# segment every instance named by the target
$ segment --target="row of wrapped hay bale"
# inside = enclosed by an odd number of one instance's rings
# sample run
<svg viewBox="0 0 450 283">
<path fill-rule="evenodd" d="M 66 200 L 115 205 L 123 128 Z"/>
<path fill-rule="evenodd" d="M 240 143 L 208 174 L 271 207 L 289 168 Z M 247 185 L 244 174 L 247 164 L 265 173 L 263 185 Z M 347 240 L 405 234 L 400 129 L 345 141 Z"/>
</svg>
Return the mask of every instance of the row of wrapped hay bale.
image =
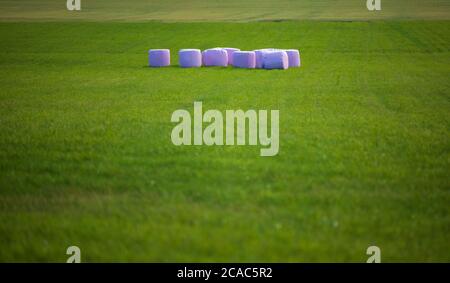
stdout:
<svg viewBox="0 0 450 283">
<path fill-rule="evenodd" d="M 234 67 L 241 68 L 279 69 L 286 69 L 292 67 L 300 67 L 301 64 L 299 51 L 295 49 L 275 49 L 271 48 L 265 49 L 260 49 L 252 51 L 242 51 L 236 48 L 213 48 L 202 51 L 199 49 L 183 49 L 179 50 L 179 65 L 184 68 L 207 66 L 217 66 L 226 67 L 230 65 Z M 170 49 L 151 49 L 149 52 L 149 66 L 154 67 L 170 66 Z"/>
</svg>

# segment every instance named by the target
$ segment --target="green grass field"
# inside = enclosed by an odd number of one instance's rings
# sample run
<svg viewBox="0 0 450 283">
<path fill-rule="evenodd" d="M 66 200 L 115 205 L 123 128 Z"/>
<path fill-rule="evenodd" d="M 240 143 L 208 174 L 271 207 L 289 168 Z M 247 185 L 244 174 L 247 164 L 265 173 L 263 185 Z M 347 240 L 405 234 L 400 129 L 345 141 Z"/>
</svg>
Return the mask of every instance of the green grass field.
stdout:
<svg viewBox="0 0 450 283">
<path fill-rule="evenodd" d="M 162 10 L 175 6 L 174 2 L 155 1 L 156 13 L 148 14 L 143 1 L 133 0 L 122 16 L 116 0 L 102 13 L 99 0 L 91 12 L 87 3 L 79 19 L 66 18 L 65 5 L 59 12 L 52 1 L 35 1 L 32 9 L 25 5 L 31 1 L 0 1 L 0 261 L 40 261 L 65 262 L 67 246 L 80 246 L 84 262 L 112 261 L 317 262 L 365 262 L 367 246 L 380 246 L 383 262 L 450 261 L 450 189 L 449 182 L 450 40 L 449 1 L 430 1 L 422 9 L 416 0 L 414 9 L 396 6 L 398 11 L 408 11 L 404 17 L 388 11 L 380 20 L 371 21 L 362 2 L 362 12 L 353 7 L 345 16 L 333 11 L 331 1 L 283 1 L 308 10 L 297 12 L 289 9 L 265 16 L 263 9 L 233 17 L 238 0 L 222 7 L 216 2 L 192 1 L 190 8 L 217 9 L 207 20 L 194 13 L 163 14 Z M 280 109 L 280 153 L 275 157 L 259 157 L 259 146 L 174 146 L 170 140 L 172 111 L 183 108 L 193 112 L 193 101 L 203 101 L 203 109 Z M 301 49 L 302 68 L 283 71 L 250 70 L 227 68 L 180 69 L 176 52 L 181 48 L 207 48 L 217 46 L 231 46 L 249 50 L 266 47 Z M 171 48 L 173 67 L 155 69 L 147 67 L 147 50 L 151 48 Z M 270 22 L 256 19 L 300 19 L 296 21 Z M 323 14 L 310 12 L 324 6 Z M 365 21 L 340 21 L 344 19 L 361 18 Z M 206 20 L 219 22 L 185 22 L 189 20 Z M 350 7 L 350 1 L 339 1 Z"/>
</svg>

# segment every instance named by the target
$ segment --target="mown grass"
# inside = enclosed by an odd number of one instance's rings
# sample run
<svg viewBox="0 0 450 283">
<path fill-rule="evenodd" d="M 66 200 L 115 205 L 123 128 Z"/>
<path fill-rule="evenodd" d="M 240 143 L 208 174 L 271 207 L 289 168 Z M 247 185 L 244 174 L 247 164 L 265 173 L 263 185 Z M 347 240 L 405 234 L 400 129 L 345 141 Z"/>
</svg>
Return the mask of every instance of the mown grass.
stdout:
<svg viewBox="0 0 450 283">
<path fill-rule="evenodd" d="M 83 261 L 366 261 L 365 249 L 372 244 L 381 247 L 383 261 L 449 261 L 449 179 L 449 22 L 392 22 L 181 23 L 0 23 L 0 261 L 66 261 L 65 249 L 70 245 L 79 245 Z M 193 102 L 202 100 L 204 109 L 280 109 L 280 154 L 272 158 L 259 157 L 259 147 L 175 147 L 170 140 L 172 111 L 183 108 L 192 111 Z M 176 66 L 156 69 L 146 67 L 148 48 L 170 48 L 176 65 L 178 48 L 206 48 L 216 46 L 234 46 L 248 50 L 265 47 L 298 48 L 302 54 L 302 68 L 283 71 L 248 70 L 228 68 L 181 69 Z"/>
</svg>

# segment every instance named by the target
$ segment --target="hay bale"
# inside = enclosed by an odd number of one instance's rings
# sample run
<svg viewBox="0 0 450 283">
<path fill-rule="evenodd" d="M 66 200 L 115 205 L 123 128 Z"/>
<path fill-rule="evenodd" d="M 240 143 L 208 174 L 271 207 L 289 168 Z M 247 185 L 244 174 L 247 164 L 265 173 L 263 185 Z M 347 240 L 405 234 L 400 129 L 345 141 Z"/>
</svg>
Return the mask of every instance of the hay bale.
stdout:
<svg viewBox="0 0 450 283">
<path fill-rule="evenodd" d="M 160 67 L 169 66 L 170 64 L 170 50 L 168 49 L 150 49 L 148 53 L 149 53 L 149 66 L 154 67 Z"/>
<path fill-rule="evenodd" d="M 254 50 L 255 54 L 255 67 L 259 69 L 263 68 L 262 67 L 263 52 L 265 52 L 264 49 L 257 49 L 259 50 Z"/>
<path fill-rule="evenodd" d="M 266 48 L 264 49 L 260 49 L 254 50 L 255 54 L 255 67 L 260 69 L 263 68 L 263 54 L 268 52 L 277 51 L 278 51 L 278 49 L 270 48 Z"/>
<path fill-rule="evenodd" d="M 299 50 L 293 49 L 287 49 L 289 50 L 285 50 L 287 54 L 288 58 L 289 68 L 294 67 L 300 67 L 301 65 L 300 55 Z"/>
<path fill-rule="evenodd" d="M 281 50 L 279 51 L 273 51 L 263 52 L 262 59 L 262 64 L 264 69 L 286 69 L 290 66 L 289 65 L 288 57 L 286 52 Z"/>
<path fill-rule="evenodd" d="M 287 54 L 284 50 L 280 49 L 271 48 L 261 49 L 255 50 L 255 68 L 274 69 L 286 69 L 289 67 L 289 63 L 288 59 Z"/>
<path fill-rule="evenodd" d="M 227 48 L 222 48 L 227 52 L 228 60 L 228 65 L 233 65 L 233 53 L 237 51 L 239 51 L 241 50 L 237 48 L 233 48 L 225 47 Z"/>
<path fill-rule="evenodd" d="M 243 68 L 255 68 L 256 61 L 255 60 L 255 52 L 253 51 L 237 51 L 233 52 L 233 65 L 234 67 Z"/>
<path fill-rule="evenodd" d="M 195 67 L 201 67 L 202 65 L 202 55 L 200 50 L 198 49 L 182 49 L 180 50 L 179 51 L 179 62 L 180 66 L 184 68 Z"/>
<path fill-rule="evenodd" d="M 221 48 L 211 48 L 213 49 L 208 49 L 204 51 L 203 51 L 202 55 L 203 61 L 204 66 L 220 66 L 224 67 L 228 66 L 228 56 L 227 51 Z"/>
</svg>

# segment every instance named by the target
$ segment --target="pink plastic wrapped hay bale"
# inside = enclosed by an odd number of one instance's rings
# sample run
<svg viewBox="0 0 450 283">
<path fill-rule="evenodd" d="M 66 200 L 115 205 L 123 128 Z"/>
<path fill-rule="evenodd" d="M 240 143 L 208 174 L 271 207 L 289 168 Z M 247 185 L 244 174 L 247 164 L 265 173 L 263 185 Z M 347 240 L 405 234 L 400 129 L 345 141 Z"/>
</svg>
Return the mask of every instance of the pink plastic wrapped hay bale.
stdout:
<svg viewBox="0 0 450 283">
<path fill-rule="evenodd" d="M 228 65 L 233 65 L 233 53 L 237 51 L 239 51 L 241 50 L 237 48 L 233 48 L 225 47 L 227 48 L 222 48 L 227 52 L 228 60 Z"/>
<path fill-rule="evenodd" d="M 203 62 L 204 66 L 221 66 L 226 67 L 228 64 L 228 56 L 227 51 L 221 48 L 211 48 L 213 49 L 208 49 L 202 52 Z"/>
<path fill-rule="evenodd" d="M 233 65 L 234 67 L 243 68 L 255 68 L 255 62 L 256 64 L 255 57 L 255 52 L 253 51 L 235 51 L 233 54 Z"/>
<path fill-rule="evenodd" d="M 201 67 L 202 65 L 202 55 L 200 50 L 198 49 L 181 49 L 179 52 L 179 62 L 180 66 L 184 68 L 197 67 Z"/>
<path fill-rule="evenodd" d="M 287 53 L 284 51 L 269 51 L 263 53 L 263 60 L 262 58 L 263 63 L 262 64 L 264 69 L 286 69 L 289 67 L 289 63 Z"/>
<path fill-rule="evenodd" d="M 288 58 L 289 66 L 289 68 L 294 67 L 300 67 L 301 65 L 300 54 L 298 50 L 294 49 L 288 49 L 290 50 L 285 50 L 287 54 Z"/>
<path fill-rule="evenodd" d="M 269 52 L 276 51 L 279 49 L 267 48 L 266 49 L 262 49 L 254 50 L 255 54 L 255 67 L 258 68 L 263 68 L 263 54 Z"/>
<path fill-rule="evenodd" d="M 170 50 L 168 49 L 150 49 L 149 52 L 149 66 L 154 67 L 160 67 L 169 66 L 170 64 Z"/>
</svg>

